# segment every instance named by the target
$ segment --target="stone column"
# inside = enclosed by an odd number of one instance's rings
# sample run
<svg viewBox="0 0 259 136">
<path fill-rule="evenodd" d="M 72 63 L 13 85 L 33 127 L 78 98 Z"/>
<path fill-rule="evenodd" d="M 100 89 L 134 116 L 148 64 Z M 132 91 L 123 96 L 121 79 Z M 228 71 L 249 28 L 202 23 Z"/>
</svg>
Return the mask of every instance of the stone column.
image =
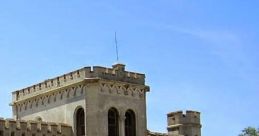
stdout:
<svg viewBox="0 0 259 136">
<path fill-rule="evenodd" d="M 120 120 L 119 124 L 119 128 L 120 130 L 119 131 L 119 135 L 121 136 L 125 136 L 125 120 L 126 118 L 124 114 L 121 116 L 120 117 L 120 118 L 119 122 Z"/>
</svg>

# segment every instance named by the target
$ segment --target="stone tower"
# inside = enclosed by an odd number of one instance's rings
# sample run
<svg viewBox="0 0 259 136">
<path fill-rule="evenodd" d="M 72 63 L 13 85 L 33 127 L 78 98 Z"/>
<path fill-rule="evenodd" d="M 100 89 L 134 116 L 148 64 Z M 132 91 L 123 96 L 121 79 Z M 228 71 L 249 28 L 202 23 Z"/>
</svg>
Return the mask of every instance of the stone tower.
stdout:
<svg viewBox="0 0 259 136">
<path fill-rule="evenodd" d="M 149 87 L 145 85 L 145 75 L 143 74 L 133 72 L 125 71 L 125 65 L 121 64 L 116 64 L 111 68 L 101 67 L 99 66 L 87 67 L 59 76 L 25 88 L 12 93 L 13 100 L 11 105 L 12 105 L 14 119 L 19 120 L 32 120 L 50 122 L 64 123 L 72 127 L 74 135 L 75 136 L 145 136 L 147 128 L 146 121 L 146 94 L 149 90 Z"/>
<path fill-rule="evenodd" d="M 181 111 L 177 111 L 179 112 L 172 112 L 167 114 L 167 119 L 168 125 L 167 130 L 168 128 L 168 136 L 201 136 L 201 128 L 200 117 L 200 113 L 195 111 L 186 111 L 186 114 L 185 114 Z"/>
</svg>

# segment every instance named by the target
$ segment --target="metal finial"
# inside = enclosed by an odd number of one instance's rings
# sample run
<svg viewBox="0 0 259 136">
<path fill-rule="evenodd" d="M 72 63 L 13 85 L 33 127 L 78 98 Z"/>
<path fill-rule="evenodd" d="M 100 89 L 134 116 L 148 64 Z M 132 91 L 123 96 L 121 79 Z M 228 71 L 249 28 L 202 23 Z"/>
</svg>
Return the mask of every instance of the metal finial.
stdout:
<svg viewBox="0 0 259 136">
<path fill-rule="evenodd" d="M 115 39 L 116 51 L 116 55 L 117 59 L 116 57 L 118 63 L 119 61 L 119 54 L 118 49 L 117 36 L 116 31 L 115 34 Z"/>
</svg>

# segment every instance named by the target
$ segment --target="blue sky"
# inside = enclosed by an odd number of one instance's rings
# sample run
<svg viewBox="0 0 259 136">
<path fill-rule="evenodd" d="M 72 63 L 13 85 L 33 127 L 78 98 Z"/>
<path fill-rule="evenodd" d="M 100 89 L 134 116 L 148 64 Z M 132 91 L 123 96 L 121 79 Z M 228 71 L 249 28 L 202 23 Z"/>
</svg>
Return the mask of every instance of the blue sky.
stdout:
<svg viewBox="0 0 259 136">
<path fill-rule="evenodd" d="M 11 110 L 8 105 L 11 100 L 11 92 L 35 83 L 85 66 L 98 65 L 110 67 L 116 61 L 114 41 L 114 32 L 117 31 L 120 57 L 120 62 L 126 64 L 128 70 L 145 73 L 147 84 L 151 86 L 151 91 L 148 95 L 147 101 L 148 111 L 148 128 L 153 131 L 166 132 L 166 113 L 171 111 L 191 109 L 200 111 L 203 125 L 202 132 L 203 136 L 217 136 L 221 135 L 232 136 L 237 136 L 244 127 L 250 126 L 259 127 L 259 68 L 258 40 L 259 30 L 259 1 L 223 0 L 153 0 L 132 0 L 128 1 L 110 0 L 97 0 L 93 1 L 85 0 L 46 0 L 42 1 L 28 0 L 0 1 L 0 60 L 1 64 L 0 71 L 1 78 L 0 83 L 0 117 L 11 118 Z"/>
</svg>

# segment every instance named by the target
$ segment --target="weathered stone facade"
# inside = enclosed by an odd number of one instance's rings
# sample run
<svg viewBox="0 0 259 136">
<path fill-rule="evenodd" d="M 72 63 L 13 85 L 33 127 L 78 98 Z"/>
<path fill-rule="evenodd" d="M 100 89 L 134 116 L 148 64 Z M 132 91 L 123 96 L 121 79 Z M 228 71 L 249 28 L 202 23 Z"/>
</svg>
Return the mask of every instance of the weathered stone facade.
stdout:
<svg viewBox="0 0 259 136">
<path fill-rule="evenodd" d="M 146 116 L 146 93 L 149 92 L 149 86 L 145 85 L 145 75 L 143 74 L 133 72 L 125 71 L 125 65 L 121 64 L 115 64 L 112 68 L 108 68 L 96 66 L 92 67 L 86 67 L 52 79 L 45 80 L 45 81 L 23 89 L 12 92 L 13 99 L 12 104 L 14 120 L 6 120 L 0 119 L 0 136 L 23 136 L 23 134 L 30 136 L 80 136 L 86 135 L 90 136 L 161 136 L 167 135 L 168 134 L 155 133 L 147 131 Z M 177 123 L 184 125 L 190 125 L 183 122 L 173 122 L 169 121 L 168 128 L 169 132 L 169 136 L 175 136 L 176 132 L 171 132 L 170 126 Z M 200 136 L 200 132 L 187 127 L 191 132 L 185 133 L 189 136 Z M 179 116 L 179 120 L 182 120 L 182 116 Z M 178 118 L 176 114 L 174 118 Z M 46 123 L 48 122 L 56 122 L 54 123 Z M 170 117 L 168 113 L 168 119 Z"/>
<path fill-rule="evenodd" d="M 168 128 L 167 126 L 169 136 L 201 136 L 201 129 L 200 118 L 200 114 L 199 112 L 191 111 L 186 111 L 186 113 L 185 115 L 182 111 L 178 111 L 176 112 L 172 112 L 167 114 L 167 116 Z"/>
<path fill-rule="evenodd" d="M 8 119 L 4 120 L 3 118 L 0 118 L 0 136 L 39 136 L 39 134 L 42 136 L 72 136 L 72 127 L 65 124 L 60 123 L 58 124 L 50 122 L 34 121 L 30 121 L 18 120 Z"/>
</svg>

